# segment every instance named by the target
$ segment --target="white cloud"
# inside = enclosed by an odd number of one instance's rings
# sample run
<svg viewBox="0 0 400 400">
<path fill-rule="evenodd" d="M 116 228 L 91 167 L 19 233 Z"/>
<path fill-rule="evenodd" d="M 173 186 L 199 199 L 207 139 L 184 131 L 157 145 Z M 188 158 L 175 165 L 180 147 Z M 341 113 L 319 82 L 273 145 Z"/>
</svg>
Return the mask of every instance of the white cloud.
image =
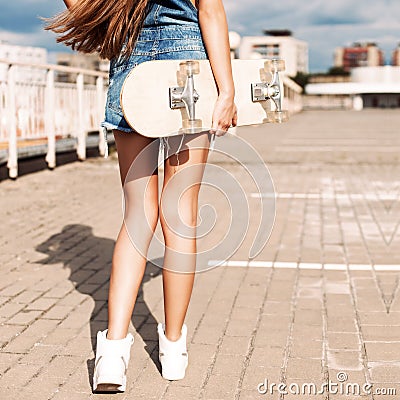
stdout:
<svg viewBox="0 0 400 400">
<path fill-rule="evenodd" d="M 61 51 L 62 47 L 66 48 L 66 46 L 62 45 L 56 43 L 56 36 L 51 32 L 45 31 L 41 29 L 36 30 L 31 33 L 23 33 L 13 32 L 5 30 L 0 30 L 0 40 L 7 42 L 11 44 L 42 47 L 45 47 L 50 50 L 56 50 Z"/>
</svg>

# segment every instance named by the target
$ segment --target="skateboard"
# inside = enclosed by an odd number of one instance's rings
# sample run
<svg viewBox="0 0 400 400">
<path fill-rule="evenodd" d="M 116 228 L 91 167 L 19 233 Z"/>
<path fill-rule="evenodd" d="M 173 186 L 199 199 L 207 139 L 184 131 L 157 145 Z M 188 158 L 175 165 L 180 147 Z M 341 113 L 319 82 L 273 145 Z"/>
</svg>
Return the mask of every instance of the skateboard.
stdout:
<svg viewBox="0 0 400 400">
<path fill-rule="evenodd" d="M 121 106 L 126 120 L 135 131 L 147 137 L 163 137 L 186 133 L 196 133 L 210 129 L 212 125 L 212 115 L 215 102 L 217 98 L 217 89 L 209 60 L 156 60 L 141 63 L 131 70 L 123 84 L 120 97 Z M 283 85 L 279 73 L 285 69 L 284 60 L 275 59 L 273 60 L 232 60 L 232 69 L 235 86 L 235 102 L 238 112 L 237 126 L 256 125 L 272 122 L 280 123 L 288 120 L 288 112 L 282 109 Z"/>
</svg>

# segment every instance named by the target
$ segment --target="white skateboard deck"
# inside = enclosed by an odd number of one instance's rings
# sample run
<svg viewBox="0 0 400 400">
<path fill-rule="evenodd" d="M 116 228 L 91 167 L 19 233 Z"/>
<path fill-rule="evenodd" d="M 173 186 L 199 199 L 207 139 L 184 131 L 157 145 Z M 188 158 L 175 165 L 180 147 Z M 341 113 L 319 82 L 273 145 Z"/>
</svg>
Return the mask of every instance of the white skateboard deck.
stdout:
<svg viewBox="0 0 400 400">
<path fill-rule="evenodd" d="M 142 63 L 135 67 L 126 78 L 122 88 L 120 101 L 126 121 L 136 131 L 144 136 L 153 137 L 171 136 L 183 132 L 184 121 L 190 119 L 187 107 L 171 109 L 170 104 L 170 88 L 179 87 L 184 87 L 187 79 L 186 71 L 179 65 L 185 60 L 157 60 Z M 252 84 L 271 82 L 272 74 L 265 69 L 265 60 L 232 60 L 232 68 L 235 86 L 235 101 L 238 111 L 238 119 L 237 126 L 256 125 L 268 122 L 267 113 L 276 109 L 275 103 L 271 99 L 254 102 L 252 95 Z M 195 106 L 195 120 L 201 120 L 201 128 L 197 124 L 197 132 L 203 130 L 210 130 L 212 123 L 212 115 L 215 102 L 217 98 L 217 90 L 210 64 L 208 60 L 197 60 L 199 73 L 193 75 L 194 87 L 199 96 Z M 283 95 L 282 85 L 280 85 L 281 95 Z"/>
</svg>

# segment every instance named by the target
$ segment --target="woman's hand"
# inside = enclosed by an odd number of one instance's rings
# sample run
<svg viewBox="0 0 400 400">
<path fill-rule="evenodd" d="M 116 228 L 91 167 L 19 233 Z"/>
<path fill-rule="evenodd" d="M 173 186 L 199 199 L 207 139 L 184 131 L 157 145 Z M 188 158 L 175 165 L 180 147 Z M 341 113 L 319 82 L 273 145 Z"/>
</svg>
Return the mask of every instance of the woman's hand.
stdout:
<svg viewBox="0 0 400 400">
<path fill-rule="evenodd" d="M 237 109 L 232 96 L 221 93 L 218 97 L 214 107 L 212 122 L 212 126 L 209 132 L 218 136 L 223 136 L 231 126 L 236 126 L 237 122 Z"/>
</svg>

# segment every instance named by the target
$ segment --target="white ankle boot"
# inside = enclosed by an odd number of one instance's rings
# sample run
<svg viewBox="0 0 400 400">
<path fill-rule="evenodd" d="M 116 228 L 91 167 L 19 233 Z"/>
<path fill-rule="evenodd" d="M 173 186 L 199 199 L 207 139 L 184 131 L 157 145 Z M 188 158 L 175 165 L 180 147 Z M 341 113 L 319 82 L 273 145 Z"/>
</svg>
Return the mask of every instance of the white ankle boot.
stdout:
<svg viewBox="0 0 400 400">
<path fill-rule="evenodd" d="M 118 391 L 123 392 L 126 390 L 126 374 L 130 357 L 130 352 L 131 346 L 134 342 L 133 336 L 129 332 L 125 339 L 113 340 L 107 339 L 107 330 L 97 332 L 96 356 L 93 380 L 93 391 L 110 392 Z"/>
<path fill-rule="evenodd" d="M 188 364 L 188 356 L 186 344 L 187 332 L 187 328 L 186 324 L 183 324 L 181 332 L 181 337 L 176 341 L 170 341 L 165 335 L 165 323 L 159 323 L 157 328 L 159 339 L 159 358 L 162 368 L 162 377 L 169 380 L 176 380 L 183 379 L 185 375 L 185 371 Z"/>
</svg>

